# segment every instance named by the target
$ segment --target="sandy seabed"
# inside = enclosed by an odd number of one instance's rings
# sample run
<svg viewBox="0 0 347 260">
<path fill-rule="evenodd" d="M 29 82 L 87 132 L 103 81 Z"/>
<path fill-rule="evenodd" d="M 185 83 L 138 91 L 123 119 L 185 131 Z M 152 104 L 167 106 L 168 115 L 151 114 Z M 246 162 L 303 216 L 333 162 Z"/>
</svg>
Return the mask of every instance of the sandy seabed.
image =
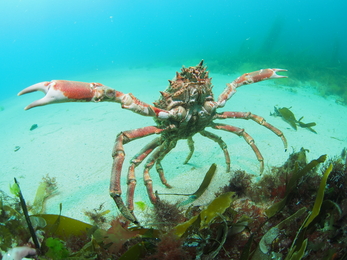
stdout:
<svg viewBox="0 0 347 260">
<path fill-rule="evenodd" d="M 120 104 L 103 102 L 97 103 L 75 103 L 55 104 L 24 111 L 24 107 L 33 101 L 42 97 L 43 93 L 33 93 L 0 101 L 0 105 L 5 108 L 0 113 L 1 148 L 0 152 L 1 168 L 0 180 L 1 190 L 9 194 L 9 187 L 15 176 L 19 182 L 24 196 L 28 202 L 33 202 L 37 187 L 45 175 L 56 178 L 58 186 L 58 193 L 47 201 L 45 213 L 59 214 L 59 203 L 63 205 L 62 215 L 89 222 L 84 212 L 93 210 L 103 204 L 103 210 L 110 209 L 109 218 L 120 214 L 108 192 L 112 160 L 111 154 L 115 138 L 119 132 L 155 124 L 152 119 L 121 109 Z M 250 120 L 230 119 L 219 122 L 244 128 L 253 137 L 265 160 L 265 173 L 272 166 L 282 165 L 293 151 L 299 151 L 301 147 L 309 150 L 308 160 L 316 159 L 323 154 L 333 157 L 340 154 L 343 148 L 347 146 L 347 107 L 337 104 L 333 97 L 325 98 L 318 96 L 312 87 L 288 87 L 281 85 L 280 79 L 240 87 L 224 108 L 217 111 L 248 111 L 261 116 L 283 132 L 288 142 L 288 151 L 285 152 L 281 139 L 267 129 Z M 151 171 L 154 187 L 160 193 L 193 193 L 199 186 L 212 163 L 217 163 L 217 171 L 208 190 L 194 203 L 199 205 L 207 203 L 213 198 L 216 191 L 230 180 L 230 173 L 226 173 L 223 153 L 216 143 L 197 134 L 194 138 L 195 144 L 195 152 L 189 163 L 185 165 L 183 163 L 189 151 L 185 140 L 179 141 L 175 149 L 166 156 L 162 163 L 168 182 L 174 187 L 168 190 L 161 183 L 155 169 Z M 89 82 L 100 82 L 125 93 L 132 93 L 146 103 L 151 103 L 159 97 L 159 92 L 167 87 L 167 79 L 171 79 L 178 68 L 116 70 L 78 76 L 68 79 Z M 242 138 L 230 133 L 211 129 L 211 131 L 221 136 L 228 146 L 232 170 L 242 169 L 251 174 L 259 175 L 259 164 L 252 150 Z M 275 107 L 291 107 L 298 120 L 302 115 L 304 123 L 315 122 L 317 134 L 299 127 L 297 131 L 279 117 L 269 116 Z M 125 145 L 126 158 L 122 175 L 123 199 L 126 193 L 126 172 L 129 160 L 147 143 L 155 137 L 150 136 Z M 137 184 L 134 200 L 150 204 L 142 178 L 143 164 L 136 168 Z M 216 99 L 227 84 L 240 75 L 221 75 L 212 73 L 215 97 Z M 173 202 L 187 198 L 178 196 L 160 196 L 162 198 Z M 144 213 L 136 206 L 135 213 L 141 221 L 144 217 Z M 29 131 L 33 124 L 39 125 L 35 130 Z M 28 85 L 36 83 L 28 81 Z"/>
</svg>

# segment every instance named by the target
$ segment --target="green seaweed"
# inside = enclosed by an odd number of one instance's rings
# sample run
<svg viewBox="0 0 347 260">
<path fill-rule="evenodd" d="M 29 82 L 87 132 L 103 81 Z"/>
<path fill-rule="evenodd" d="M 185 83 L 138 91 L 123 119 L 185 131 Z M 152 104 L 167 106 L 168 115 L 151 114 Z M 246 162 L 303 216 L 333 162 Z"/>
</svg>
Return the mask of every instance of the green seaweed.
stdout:
<svg viewBox="0 0 347 260">
<path fill-rule="evenodd" d="M 321 214 L 321 208 L 323 203 L 324 193 L 328 177 L 332 169 L 332 164 L 326 170 L 320 182 L 315 201 L 312 211 L 308 214 L 303 222 L 297 231 L 290 248 L 286 256 L 285 260 L 298 260 L 302 259 L 305 254 L 307 246 L 309 241 L 306 237 L 307 230 L 309 226 L 313 223 L 317 216 Z M 275 226 L 269 229 L 263 236 L 260 241 L 258 246 L 253 255 L 252 259 L 269 259 L 267 256 L 277 254 L 273 250 L 274 244 L 283 233 L 288 235 L 291 231 L 292 233 L 291 227 L 296 225 L 296 224 L 304 215 L 307 211 L 306 207 L 302 207 L 293 214 Z M 322 160 L 316 160 L 315 164 L 316 163 Z"/>
<path fill-rule="evenodd" d="M 224 221 L 219 225 L 222 225 L 223 226 L 219 229 L 222 234 L 221 237 L 220 241 L 218 241 L 218 245 L 216 249 L 211 252 L 207 255 L 204 257 L 207 259 L 215 259 L 219 252 L 223 247 L 226 241 L 228 235 L 230 235 L 229 232 L 229 228 L 226 220 L 224 216 L 220 214 L 219 217 Z"/>
<path fill-rule="evenodd" d="M 119 258 L 118 260 L 136 260 L 141 259 L 141 256 L 145 254 L 146 250 L 146 246 L 145 242 L 142 241 L 134 245 Z"/>
<path fill-rule="evenodd" d="M 147 207 L 146 203 L 142 201 L 138 201 L 133 203 L 142 211 L 146 211 L 145 210 Z"/>
<path fill-rule="evenodd" d="M 272 251 L 273 244 L 275 243 L 274 241 L 278 238 L 280 233 L 285 233 L 287 229 L 290 229 L 290 226 L 294 223 L 296 223 L 299 218 L 306 212 L 306 208 L 304 207 L 285 219 L 275 226 L 271 228 L 265 233 L 261 239 L 255 252 L 253 255 L 252 260 L 261 259 L 262 259 L 268 255 L 270 255 L 270 251 Z"/>
<path fill-rule="evenodd" d="M 188 196 L 190 197 L 186 200 L 178 204 L 179 207 L 184 206 L 193 202 L 197 199 L 205 192 L 209 185 L 216 171 L 216 164 L 212 164 L 208 171 L 207 171 L 203 180 L 201 184 L 197 190 L 194 193 L 190 194 L 169 193 L 157 193 L 157 195 L 173 195 L 184 196 Z"/>
<path fill-rule="evenodd" d="M 186 210 L 182 223 L 173 225 L 169 227 L 148 223 L 149 228 L 136 227 L 131 229 L 122 217 L 118 217 L 110 223 L 111 227 L 106 230 L 61 215 L 41 214 L 30 216 L 31 223 L 36 232 L 41 230 L 45 231 L 40 259 L 144 259 L 240 259 L 244 260 L 255 259 L 283 259 L 288 260 L 301 259 L 309 253 L 316 259 L 342 258 L 346 253 L 347 235 L 338 231 L 345 229 L 344 206 L 346 201 L 341 192 L 330 195 L 331 189 L 336 189 L 331 185 L 336 178 L 339 185 L 345 185 L 344 181 L 338 178 L 345 170 L 346 164 L 345 160 L 346 154 L 345 149 L 339 159 L 328 161 L 335 165 L 324 166 L 324 175 L 317 174 L 317 166 L 326 160 L 325 154 L 306 164 L 306 150 L 302 148 L 291 160 L 271 173 L 281 173 L 272 177 L 278 179 L 275 189 L 285 187 L 281 196 L 282 200 L 266 210 L 268 218 L 264 214 L 264 205 L 268 205 L 274 200 L 262 193 L 267 186 L 255 190 L 255 186 L 264 185 L 264 181 L 270 181 L 269 177 L 262 182 L 245 185 L 242 197 L 235 197 L 233 192 L 220 192 L 220 196 L 211 201 L 207 206 L 193 206 Z M 25 219 L 18 206 L 19 185 L 12 185 L 16 196 L 9 205 L 9 199 L 0 192 L 0 249 L 6 251 L 15 244 L 23 244 L 29 240 L 29 232 L 23 224 Z M 206 172 L 205 178 L 197 191 L 189 196 L 201 196 L 212 179 Z M 254 198 L 260 194 L 264 203 L 259 205 Z M 44 190 L 40 183 L 38 190 L 41 194 Z M 215 165 L 212 165 L 209 171 L 215 171 Z M 309 186 L 314 189 L 303 190 Z M 312 207 L 312 213 L 306 210 Z"/>
<path fill-rule="evenodd" d="M 86 234 L 88 231 L 92 230 L 93 226 L 84 222 L 71 218 L 59 215 L 53 214 L 39 214 L 37 215 L 33 215 L 33 216 L 42 218 L 46 221 L 47 225 L 43 228 L 46 233 L 50 235 L 54 235 L 63 240 L 73 236 L 76 237 Z"/>
<path fill-rule="evenodd" d="M 248 260 L 250 256 L 251 251 L 251 247 L 253 243 L 254 239 L 254 235 L 256 234 L 251 234 L 246 244 L 243 248 L 241 255 L 240 260 Z"/>
<path fill-rule="evenodd" d="M 43 177 L 43 179 L 40 183 L 37 189 L 34 201 L 29 211 L 33 214 L 39 214 L 43 213 L 43 211 L 44 205 L 47 199 L 55 193 L 57 189 L 57 185 L 55 179 L 56 178 L 51 178 L 47 175 L 46 177 Z"/>
<path fill-rule="evenodd" d="M 14 183 L 13 184 L 9 186 L 10 192 L 17 197 L 19 197 L 20 190 L 19 186 L 16 182 Z"/>
<path fill-rule="evenodd" d="M 203 180 L 203 181 L 197 191 L 192 194 L 191 197 L 194 197 L 196 199 L 200 197 L 205 191 L 208 187 L 216 171 L 216 165 L 215 163 L 211 165 L 211 166 L 207 172 Z"/>
<path fill-rule="evenodd" d="M 183 206 L 191 203 L 197 199 L 205 192 L 209 185 L 216 171 L 216 164 L 212 164 L 211 166 L 205 175 L 205 176 L 199 188 L 192 194 L 188 194 L 189 198 L 186 200 L 180 203 L 179 202 L 179 206 Z"/>
<path fill-rule="evenodd" d="M 202 210 L 199 215 L 193 217 L 187 221 L 181 224 L 177 225 L 174 229 L 175 234 L 179 237 L 181 237 L 192 224 L 199 218 L 201 219 L 200 224 L 200 229 L 209 227 L 208 226 L 212 220 L 221 214 L 223 214 L 225 210 L 229 207 L 233 200 L 233 198 L 234 192 L 229 192 L 223 194 L 216 198 L 208 205 L 206 209 Z"/>
<path fill-rule="evenodd" d="M 297 167 L 289 181 L 288 181 L 284 198 L 280 201 L 274 204 L 269 208 L 265 211 L 266 214 L 269 218 L 273 216 L 283 208 L 286 204 L 288 198 L 293 189 L 295 188 L 297 183 L 301 177 L 302 177 L 319 164 L 324 162 L 326 159 L 326 155 L 322 155 L 317 159 L 312 161 L 306 165 L 303 169 L 299 170 L 298 167 Z"/>
<path fill-rule="evenodd" d="M 50 237 L 46 239 L 45 244 L 47 246 L 48 250 L 46 253 L 46 257 L 47 256 L 54 260 L 66 259 L 70 254 L 69 252 L 62 241 L 59 239 Z"/>
<path fill-rule="evenodd" d="M 221 195 L 215 199 L 208 205 L 206 209 L 202 210 L 200 214 L 201 216 L 201 228 L 207 228 L 209 224 L 210 224 L 212 220 L 221 214 L 223 214 L 225 210 L 229 207 L 233 200 L 234 192 L 229 192 Z"/>
<path fill-rule="evenodd" d="M 317 194 L 316 200 L 309 218 L 305 224 L 304 227 L 307 227 L 318 215 L 320 211 L 324 197 L 324 193 L 328 177 L 332 170 L 333 166 L 331 163 L 330 165 L 326 171 L 325 172 L 321 181 Z"/>
<path fill-rule="evenodd" d="M 306 249 L 307 241 L 308 240 L 303 238 L 306 236 L 306 231 L 308 227 L 312 224 L 316 217 L 320 214 L 321 206 L 323 202 L 325 189 L 327 180 L 329 175 L 332 170 L 332 163 L 326 170 L 320 183 L 319 189 L 318 189 L 314 205 L 312 210 L 310 214 L 309 214 L 304 222 L 299 229 L 293 242 L 289 252 L 285 260 L 294 259 L 301 259 L 304 253 L 305 252 L 301 252 Z M 297 257 L 301 256 L 300 258 L 296 258 L 293 256 L 297 256 Z M 299 251 L 295 249 L 300 248 Z"/>
<path fill-rule="evenodd" d="M 6 195 L 3 191 L 0 191 L 0 250 L 6 251 L 8 248 L 12 247 L 13 244 L 17 242 L 17 238 L 25 236 L 25 239 L 29 239 L 28 233 L 26 225 L 23 225 L 23 215 L 19 212 L 18 201 L 17 197 L 15 200 Z"/>
<path fill-rule="evenodd" d="M 295 251 L 290 257 L 291 258 L 287 258 L 284 260 L 298 260 L 302 259 L 305 253 L 308 241 L 308 239 L 305 239 L 302 244 L 299 250 Z"/>
</svg>

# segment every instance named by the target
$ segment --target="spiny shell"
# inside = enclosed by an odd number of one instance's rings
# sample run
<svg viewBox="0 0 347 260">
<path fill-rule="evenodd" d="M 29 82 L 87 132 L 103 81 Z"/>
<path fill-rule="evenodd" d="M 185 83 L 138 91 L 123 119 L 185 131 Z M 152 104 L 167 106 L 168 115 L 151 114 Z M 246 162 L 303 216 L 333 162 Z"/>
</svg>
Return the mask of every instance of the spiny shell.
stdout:
<svg viewBox="0 0 347 260">
<path fill-rule="evenodd" d="M 176 76 L 173 80 L 169 80 L 169 85 L 165 91 L 161 92 L 161 96 L 158 101 L 154 102 L 154 106 L 164 109 L 169 110 L 173 108 L 175 104 L 184 106 L 187 101 L 192 90 L 196 91 L 200 93 L 212 95 L 212 90 L 211 79 L 208 74 L 207 67 L 203 66 L 203 60 L 196 66 L 189 67 L 187 68 L 183 67 L 180 73 L 176 71 Z"/>
</svg>

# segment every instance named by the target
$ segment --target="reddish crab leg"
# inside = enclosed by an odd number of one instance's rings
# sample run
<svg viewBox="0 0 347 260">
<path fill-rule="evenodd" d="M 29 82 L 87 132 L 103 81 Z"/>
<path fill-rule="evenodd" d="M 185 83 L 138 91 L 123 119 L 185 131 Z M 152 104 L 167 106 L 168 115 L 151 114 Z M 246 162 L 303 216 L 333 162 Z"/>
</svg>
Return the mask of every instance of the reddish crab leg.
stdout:
<svg viewBox="0 0 347 260">
<path fill-rule="evenodd" d="M 250 145 L 254 152 L 257 158 L 260 163 L 260 173 L 262 173 L 264 169 L 264 161 L 263 157 L 260 152 L 258 148 L 255 144 L 253 138 L 247 133 L 243 129 L 229 125 L 219 124 L 214 124 L 212 127 L 216 129 L 227 131 L 238 135 L 243 137 L 246 142 Z"/>
<path fill-rule="evenodd" d="M 154 126 L 149 126 L 143 128 L 122 132 L 117 136 L 116 142 L 113 151 L 112 156 L 114 160 L 112 168 L 110 186 L 110 195 L 114 200 L 123 216 L 134 223 L 138 223 L 135 217 L 124 204 L 124 203 L 121 197 L 122 192 L 121 189 L 121 175 L 125 154 L 123 146 L 125 144 L 136 139 L 140 138 L 154 134 L 159 134 L 164 130 L 158 128 Z M 129 177 L 128 175 L 128 189 L 130 189 L 129 193 L 133 195 L 133 189 L 135 189 L 135 185 L 131 184 L 132 178 L 131 172 Z M 132 198 L 127 199 L 131 202 L 134 199 Z M 144 155 L 145 157 L 148 155 Z"/>
<path fill-rule="evenodd" d="M 270 79 L 283 78 L 288 77 L 286 76 L 276 74 L 276 72 L 288 71 L 284 69 L 263 69 L 261 70 L 249 73 L 246 73 L 236 79 L 232 82 L 227 84 L 227 86 L 224 90 L 220 95 L 217 102 L 218 106 L 218 107 L 222 107 L 225 105 L 226 101 L 230 99 L 235 93 L 237 88 L 243 85 L 245 85 L 255 83 L 261 81 Z"/>
<path fill-rule="evenodd" d="M 169 117 L 181 117 L 176 111 L 169 112 L 165 110 L 154 107 L 139 100 L 130 93 L 126 94 L 123 93 L 99 83 L 89 83 L 72 81 L 62 80 L 54 80 L 50 82 L 44 82 L 38 83 L 26 88 L 17 94 L 20 95 L 37 91 L 41 91 L 45 93 L 44 97 L 32 103 L 24 108 L 27 110 L 34 107 L 41 106 L 53 103 L 74 102 L 87 102 L 91 101 L 98 102 L 106 101 L 111 102 L 121 103 L 122 108 L 128 109 L 136 113 L 147 116 L 157 117 L 162 119 L 166 119 Z"/>
<path fill-rule="evenodd" d="M 156 163 L 156 169 L 162 183 L 164 185 L 168 188 L 172 188 L 173 187 L 169 184 L 168 183 L 165 177 L 164 171 L 162 166 L 161 163 L 161 162 L 166 155 L 174 148 L 175 148 L 177 142 L 175 141 L 171 142 L 168 145 L 164 143 L 164 148 L 161 148 L 161 152 Z"/>
<path fill-rule="evenodd" d="M 214 134 L 210 132 L 204 130 L 198 133 L 202 134 L 201 135 L 206 137 L 218 143 L 221 149 L 223 150 L 226 164 L 226 172 L 230 172 L 230 159 L 229 152 L 228 152 L 226 143 L 222 140 L 222 138 L 217 135 Z"/>
<path fill-rule="evenodd" d="M 267 122 L 264 118 L 257 115 L 253 114 L 250 112 L 233 112 L 228 111 L 217 114 L 216 114 L 215 118 L 218 119 L 225 119 L 230 118 L 235 119 L 246 119 L 246 120 L 250 119 L 272 131 L 274 133 L 281 138 L 285 148 L 285 152 L 287 149 L 287 141 L 283 133 L 278 129 L 272 125 Z"/>
<path fill-rule="evenodd" d="M 160 142 L 162 142 L 160 137 L 157 137 L 145 146 L 131 161 L 131 165 L 129 166 L 127 179 L 127 183 L 128 187 L 127 190 L 127 206 L 131 213 L 132 211 L 133 213 L 134 205 L 133 201 L 134 197 L 134 194 L 136 183 L 135 169 L 152 151 L 162 143 Z"/>
<path fill-rule="evenodd" d="M 154 194 L 152 180 L 149 171 L 158 160 L 160 161 L 174 146 L 172 148 L 170 143 L 168 146 L 167 142 L 165 142 L 155 150 L 151 155 L 147 161 L 145 167 L 143 174 L 143 177 L 145 185 L 146 186 L 148 195 L 152 203 L 155 204 L 157 201 L 157 196 Z M 162 175 L 161 176 L 160 167 L 158 172 L 162 182 L 165 185 L 166 180 L 162 171 Z"/>
</svg>

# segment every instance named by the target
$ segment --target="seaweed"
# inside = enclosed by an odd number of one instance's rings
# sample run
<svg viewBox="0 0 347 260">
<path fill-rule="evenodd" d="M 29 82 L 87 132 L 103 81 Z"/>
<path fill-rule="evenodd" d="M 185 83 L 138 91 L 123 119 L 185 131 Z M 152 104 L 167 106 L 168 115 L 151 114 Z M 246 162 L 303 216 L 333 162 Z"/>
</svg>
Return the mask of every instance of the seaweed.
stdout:
<svg viewBox="0 0 347 260">
<path fill-rule="evenodd" d="M 291 230 L 287 227 L 289 227 L 294 223 L 298 221 L 306 212 L 306 208 L 304 207 L 303 207 L 293 214 L 292 215 L 285 219 L 275 226 L 269 229 L 262 237 L 259 243 L 257 248 L 254 253 L 252 257 L 252 259 L 262 259 L 268 255 L 270 255 L 269 253 L 274 250 L 273 249 L 273 245 L 280 235 L 286 234 L 287 235 L 291 232 L 296 232 L 293 230 Z"/>
<path fill-rule="evenodd" d="M 43 229 L 47 235 L 57 237 L 63 240 L 65 240 L 73 236 L 75 237 L 82 236 L 92 230 L 93 230 L 93 226 L 84 222 L 71 218 L 64 216 L 53 214 L 38 214 L 33 216 L 42 218 L 46 221 L 46 225 Z"/>
<path fill-rule="evenodd" d="M 140 234 L 144 230 L 140 229 L 130 230 L 128 228 L 128 223 L 124 222 L 123 223 L 122 217 L 119 217 L 111 221 L 111 226 L 107 231 L 99 229 L 98 231 L 98 235 L 96 237 L 97 241 L 102 245 L 107 245 L 107 249 L 109 253 L 118 254 L 121 249 L 126 242 Z"/>
<path fill-rule="evenodd" d="M 345 149 L 344 149 L 339 157 L 331 158 L 323 168 L 325 169 L 327 168 L 329 164 L 333 164 L 333 168 L 331 172 L 327 181 L 328 188 L 326 192 L 326 198 L 338 202 L 336 203 L 340 203 L 344 200 L 347 199 L 347 169 L 346 160 Z"/>
<path fill-rule="evenodd" d="M 34 215 L 43 213 L 45 204 L 47 199 L 57 193 L 57 186 L 56 179 L 54 178 L 50 178 L 47 174 L 45 178 L 44 176 L 37 189 L 35 197 L 33 204 L 29 206 L 30 212 Z"/>
<path fill-rule="evenodd" d="M 40 250 L 40 245 L 34 229 L 31 222 L 28 212 L 27 206 L 26 205 L 25 200 L 20 189 L 20 187 L 15 177 L 14 180 L 17 187 L 16 189 L 16 193 L 20 200 L 20 201 L 25 219 L 28 226 L 29 231 L 34 244 L 36 249 L 39 250 Z"/>
<path fill-rule="evenodd" d="M 20 212 L 20 205 L 18 197 L 14 198 L 7 195 L 1 190 L 0 197 L 0 242 L 1 240 L 0 246 L 0 250 L 6 250 L 12 247 L 13 244 L 21 244 L 28 240 L 30 236 L 29 236 L 27 228 L 24 224 L 25 220 L 24 221 L 23 216 Z"/>
<path fill-rule="evenodd" d="M 231 177 L 227 185 L 224 186 L 220 191 L 216 193 L 216 196 L 230 191 L 235 192 L 238 197 L 240 197 L 249 196 L 248 191 L 251 185 L 253 175 L 246 172 L 242 170 L 236 170 L 231 173 Z"/>
<path fill-rule="evenodd" d="M 325 154 L 307 164 L 306 159 L 306 149 L 302 148 L 299 152 L 291 154 L 285 164 L 280 167 L 274 167 L 257 182 L 242 170 L 236 171 L 236 176 L 230 180 L 230 184 L 221 189 L 216 198 L 206 205 L 192 206 L 187 209 L 178 205 L 159 200 L 149 217 L 154 219 L 153 223 L 146 223 L 146 227 L 130 227 L 130 222 L 121 216 L 108 223 L 100 219 L 109 211 L 102 206 L 89 212 L 95 226 L 60 215 L 40 214 L 29 216 L 36 234 L 43 229 L 42 243 L 40 259 L 205 259 L 269 259 L 273 258 L 289 260 L 293 259 L 340 259 L 347 255 L 347 194 L 345 190 L 347 184 L 346 169 L 346 152 L 323 163 L 326 159 Z M 27 228 L 22 226 L 26 218 L 21 214 L 17 195 L 20 189 L 17 185 L 11 185 L 12 192 L 16 195 L 15 200 L 0 192 L 0 249 L 5 250 L 16 245 L 24 245 L 30 238 Z M 242 177 L 247 180 L 238 186 L 232 182 L 242 181 Z M 142 203 L 140 206 L 150 208 Z M 105 223 L 111 225 L 107 229 Z M 317 166 L 322 165 L 322 171 Z M 197 194 L 199 190 L 189 196 Z"/>
<path fill-rule="evenodd" d="M 305 227 L 306 227 L 317 217 L 320 212 L 321 207 L 324 197 L 324 193 L 328 177 L 332 170 L 333 166 L 332 163 L 325 172 L 321 181 L 317 194 L 316 200 L 311 213 L 309 217 L 304 226 Z"/>
<path fill-rule="evenodd" d="M 105 215 L 109 213 L 111 211 L 109 210 L 103 210 L 103 204 L 104 203 L 100 204 L 99 208 L 95 208 L 91 211 L 85 211 L 84 213 L 91 221 L 95 226 L 100 226 L 106 223 L 106 219 Z"/>
<path fill-rule="evenodd" d="M 117 259 L 120 260 L 134 260 L 141 259 L 140 257 L 145 254 L 146 247 L 144 241 L 142 241 L 134 245 L 119 258 Z M 164 258 L 159 258 L 162 259 L 166 259 Z"/>
<path fill-rule="evenodd" d="M 189 204 L 193 202 L 197 199 L 205 192 L 209 185 L 215 173 L 216 169 L 216 164 L 212 164 L 208 171 L 207 171 L 203 180 L 201 184 L 197 190 L 193 193 L 191 194 L 187 194 L 167 193 L 156 193 L 156 195 L 175 195 L 184 196 L 188 196 L 190 197 L 186 200 L 179 203 L 178 206 L 184 206 Z"/>
<path fill-rule="evenodd" d="M 288 198 L 292 191 L 296 186 L 300 178 L 301 178 L 320 163 L 324 162 L 326 159 L 326 155 L 323 155 L 318 158 L 319 159 L 313 160 L 302 169 L 300 171 L 296 165 L 296 169 L 293 173 L 292 177 L 291 177 L 286 185 L 286 189 L 284 197 L 282 200 L 274 204 L 269 208 L 266 210 L 266 214 L 269 218 L 273 216 L 278 212 L 286 205 L 287 201 Z"/>
<path fill-rule="evenodd" d="M 299 229 L 293 242 L 291 247 L 285 260 L 294 259 L 301 259 L 305 251 L 307 244 L 307 237 L 305 240 L 304 237 L 306 236 L 307 228 L 312 224 L 316 217 L 320 214 L 321 208 L 322 203 L 324 198 L 324 193 L 327 180 L 328 177 L 332 170 L 333 165 L 330 165 L 327 170 L 326 170 L 320 183 L 319 189 L 318 189 L 315 202 L 313 208 L 311 212 L 306 219 Z"/>
<path fill-rule="evenodd" d="M 171 229 L 178 224 L 184 221 L 185 219 L 183 212 L 183 210 L 180 206 L 179 203 L 173 203 L 173 204 L 166 201 L 160 200 L 154 205 L 153 213 L 154 213 L 152 217 L 154 221 L 155 222 L 151 225 L 158 227 L 162 230 L 167 231 Z"/>
<path fill-rule="evenodd" d="M 192 199 L 191 203 L 193 201 L 200 197 L 205 191 L 208 187 L 216 171 L 216 164 L 212 164 L 211 166 L 205 175 L 205 176 L 201 184 L 197 190 L 192 194 L 190 194 L 190 198 Z M 184 205 L 185 205 L 191 202 L 185 202 L 187 203 L 180 203 Z"/>
<path fill-rule="evenodd" d="M 62 241 L 56 238 L 54 238 L 50 237 L 46 239 L 45 244 L 48 248 L 48 252 L 47 250 L 46 255 L 47 256 L 54 260 L 66 259 L 70 254 L 69 252 Z"/>
<path fill-rule="evenodd" d="M 174 229 L 177 236 L 179 237 L 183 236 L 189 227 L 194 224 L 194 222 L 198 220 L 198 218 L 200 218 L 199 223 L 199 229 L 206 228 L 207 228 L 214 218 L 218 217 L 219 215 L 224 213 L 224 212 L 230 205 L 233 200 L 232 198 L 234 194 L 233 192 L 229 192 L 221 195 L 212 201 L 206 208 L 207 209 L 202 210 L 199 215 L 193 217 L 187 221 L 181 224 L 177 225 Z"/>
</svg>

